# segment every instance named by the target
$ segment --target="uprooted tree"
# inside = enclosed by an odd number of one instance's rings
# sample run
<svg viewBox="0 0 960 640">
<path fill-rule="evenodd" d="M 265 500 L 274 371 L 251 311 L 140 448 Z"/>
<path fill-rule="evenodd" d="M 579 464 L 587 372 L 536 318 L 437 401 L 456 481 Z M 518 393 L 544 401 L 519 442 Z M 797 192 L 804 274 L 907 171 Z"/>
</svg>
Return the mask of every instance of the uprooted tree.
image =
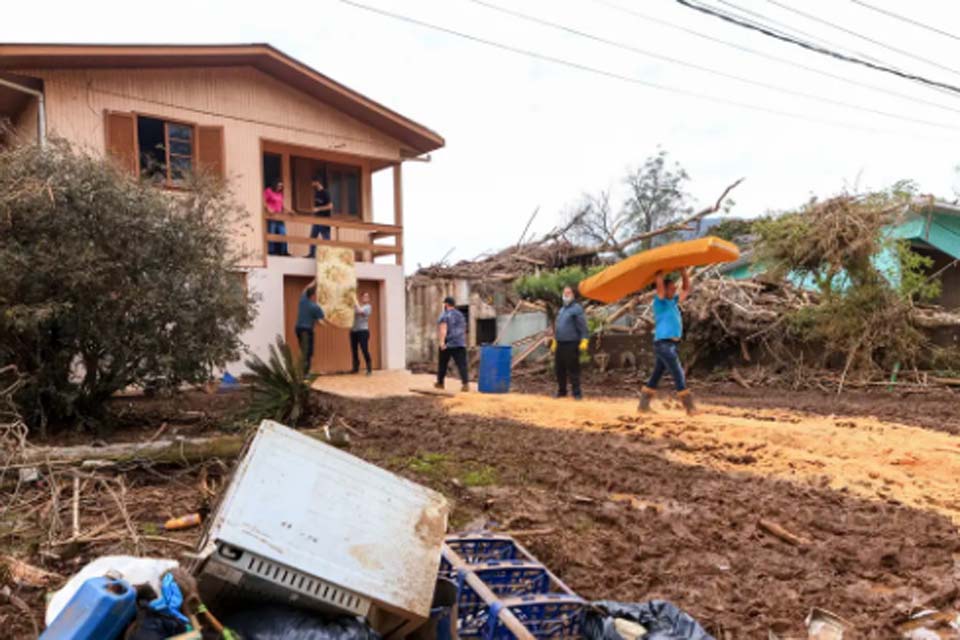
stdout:
<svg viewBox="0 0 960 640">
<path fill-rule="evenodd" d="M 0 153 L 0 364 L 13 364 L 24 378 L 15 398 L 29 426 L 40 430 L 67 425 L 102 425 L 108 398 L 129 385 L 171 387 L 208 380 L 213 368 L 240 357 L 240 333 L 253 322 L 253 301 L 240 279 L 237 255 L 228 237 L 238 226 L 242 211 L 220 184 L 197 178 L 188 189 L 171 194 L 130 178 L 105 161 L 73 149 L 65 142 L 55 141 L 45 149 L 23 145 Z"/>
<path fill-rule="evenodd" d="M 935 298 L 939 291 L 938 279 L 927 274 L 932 261 L 914 252 L 906 241 L 899 240 L 890 232 L 918 201 L 909 184 L 898 184 L 888 190 L 864 194 L 842 194 L 822 201 L 812 200 L 797 211 L 756 221 L 750 228 L 757 235 L 754 258 L 766 282 L 782 282 L 799 286 L 798 293 L 779 295 L 781 309 L 762 309 L 743 299 L 730 306 L 731 315 L 724 319 L 720 312 L 733 294 L 729 287 L 715 286 L 716 299 L 692 300 L 695 306 L 702 302 L 711 306 L 698 315 L 703 323 L 719 325 L 743 344 L 761 338 L 765 347 L 784 356 L 792 345 L 817 345 L 818 366 L 838 366 L 843 368 L 843 379 L 850 370 L 868 371 L 915 364 L 922 358 L 930 359 L 932 345 L 922 327 L 922 314 L 917 304 Z M 729 328 L 742 321 L 747 333 Z M 771 295 L 758 289 L 751 296 Z"/>
</svg>

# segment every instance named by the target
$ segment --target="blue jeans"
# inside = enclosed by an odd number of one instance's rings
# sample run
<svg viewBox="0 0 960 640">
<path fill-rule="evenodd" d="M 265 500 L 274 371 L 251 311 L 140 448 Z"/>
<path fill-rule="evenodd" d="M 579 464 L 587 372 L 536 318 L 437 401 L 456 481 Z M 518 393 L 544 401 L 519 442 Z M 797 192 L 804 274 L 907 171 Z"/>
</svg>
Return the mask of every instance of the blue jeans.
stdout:
<svg viewBox="0 0 960 640">
<path fill-rule="evenodd" d="M 679 359 L 678 352 L 679 343 L 671 340 L 656 340 L 654 344 L 654 352 L 656 360 L 653 372 L 646 386 L 651 389 L 656 389 L 663 374 L 668 371 L 673 380 L 676 390 L 680 392 L 686 389 L 685 375 Z"/>
<path fill-rule="evenodd" d="M 321 237 L 325 240 L 330 240 L 331 236 L 330 231 L 330 227 L 325 225 L 318 225 L 312 225 L 310 237 L 312 239 L 319 237 Z M 312 258 L 316 256 L 316 245 L 311 245 L 308 256 Z"/>
<path fill-rule="evenodd" d="M 288 255 L 288 250 L 287 243 L 283 242 L 268 242 L 268 255 Z M 281 235 L 286 235 L 285 223 L 281 221 L 269 220 L 267 222 L 267 230 L 268 234 Z"/>
</svg>

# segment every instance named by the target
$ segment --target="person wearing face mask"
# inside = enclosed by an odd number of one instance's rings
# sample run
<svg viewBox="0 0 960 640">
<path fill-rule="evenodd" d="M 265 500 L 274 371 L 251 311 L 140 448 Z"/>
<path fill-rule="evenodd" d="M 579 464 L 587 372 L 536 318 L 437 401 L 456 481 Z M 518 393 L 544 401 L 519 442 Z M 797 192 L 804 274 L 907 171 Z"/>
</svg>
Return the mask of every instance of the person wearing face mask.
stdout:
<svg viewBox="0 0 960 640">
<path fill-rule="evenodd" d="M 580 352 L 587 351 L 589 334 L 584 309 L 575 299 L 573 289 L 568 286 L 563 289 L 563 305 L 556 316 L 554 336 L 550 346 L 555 358 L 555 369 L 558 387 L 556 397 L 567 397 L 568 379 L 572 390 L 572 395 L 575 400 L 580 400 L 582 396 L 580 374 Z"/>
</svg>

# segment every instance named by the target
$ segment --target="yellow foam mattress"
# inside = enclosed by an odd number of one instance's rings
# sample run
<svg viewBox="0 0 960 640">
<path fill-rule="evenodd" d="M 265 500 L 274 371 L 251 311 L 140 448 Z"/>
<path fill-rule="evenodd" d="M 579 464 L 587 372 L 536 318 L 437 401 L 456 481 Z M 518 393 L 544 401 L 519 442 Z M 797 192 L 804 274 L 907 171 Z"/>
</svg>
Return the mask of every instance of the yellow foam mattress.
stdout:
<svg viewBox="0 0 960 640">
<path fill-rule="evenodd" d="M 323 310 L 327 321 L 337 328 L 350 329 L 354 321 L 354 297 L 356 292 L 355 258 L 353 249 L 325 246 L 318 246 L 316 254 L 317 264 L 316 291 L 317 302 Z"/>
<path fill-rule="evenodd" d="M 606 303 L 612 303 L 651 284 L 655 279 L 656 271 L 670 272 L 685 267 L 701 266 L 738 260 L 740 254 L 736 244 L 711 236 L 698 239 L 668 244 L 635 254 L 619 262 L 580 282 L 579 291 L 583 296 Z"/>
</svg>

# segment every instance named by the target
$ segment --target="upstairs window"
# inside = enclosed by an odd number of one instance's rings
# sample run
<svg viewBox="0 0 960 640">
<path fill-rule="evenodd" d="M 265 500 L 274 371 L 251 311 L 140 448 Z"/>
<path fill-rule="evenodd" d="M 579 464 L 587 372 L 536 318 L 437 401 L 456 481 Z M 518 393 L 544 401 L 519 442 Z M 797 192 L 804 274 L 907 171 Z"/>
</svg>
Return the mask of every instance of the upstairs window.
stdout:
<svg viewBox="0 0 960 640">
<path fill-rule="evenodd" d="M 182 186 L 193 169 L 194 163 L 194 129 L 192 125 L 143 116 L 137 116 L 137 135 L 139 164 L 141 177 L 174 186 Z"/>
<path fill-rule="evenodd" d="M 327 184 L 333 204 L 333 213 L 343 215 L 360 216 L 360 167 L 327 164 Z"/>
<path fill-rule="evenodd" d="M 106 151 L 123 168 L 133 174 L 167 187 L 184 187 L 191 173 L 201 169 L 207 173 L 220 178 L 224 178 L 224 149 L 223 128 L 218 126 L 206 126 L 125 112 L 106 112 L 105 117 Z"/>
</svg>

